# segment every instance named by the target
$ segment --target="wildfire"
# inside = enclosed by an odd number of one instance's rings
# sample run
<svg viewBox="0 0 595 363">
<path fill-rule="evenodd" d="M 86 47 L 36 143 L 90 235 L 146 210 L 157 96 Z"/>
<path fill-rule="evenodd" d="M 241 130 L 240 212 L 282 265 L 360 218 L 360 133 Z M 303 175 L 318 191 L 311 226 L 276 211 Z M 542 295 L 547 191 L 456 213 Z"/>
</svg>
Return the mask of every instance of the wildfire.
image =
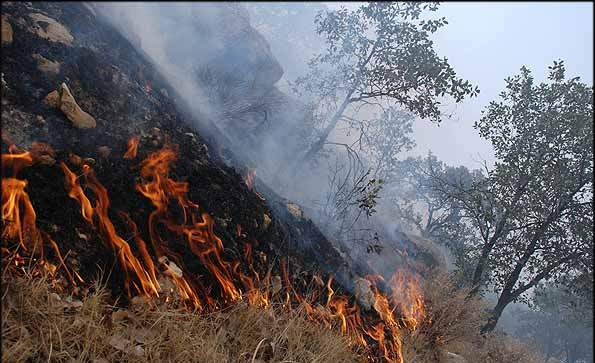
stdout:
<svg viewBox="0 0 595 363">
<path fill-rule="evenodd" d="M 424 317 L 425 313 L 421 290 L 417 276 L 415 276 L 402 269 L 398 269 L 392 276 L 390 280 L 390 285 L 392 290 L 391 299 L 394 305 L 400 309 L 404 324 L 411 330 L 415 330 L 420 322 Z"/>
<path fill-rule="evenodd" d="M 122 210 L 116 212 L 132 235 L 127 241 L 119 234 L 110 218 L 110 201 L 107 189 L 101 184 L 90 165 L 83 163 L 76 174 L 63 162 L 58 163 L 64 175 L 64 184 L 69 197 L 78 202 L 82 219 L 98 231 L 105 245 L 112 250 L 122 272 L 124 287 L 129 296 L 137 294 L 156 298 L 163 295 L 164 277 L 173 283 L 181 300 L 194 309 L 216 309 L 241 299 L 252 305 L 266 308 L 276 299 L 284 299 L 284 306 L 289 309 L 299 306 L 303 308 L 308 319 L 329 328 L 336 328 L 350 339 L 352 346 L 365 349 L 370 360 L 383 359 L 388 362 L 403 363 L 402 348 L 402 333 L 408 331 L 415 331 L 424 317 L 424 305 L 418 278 L 404 270 L 397 270 L 389 281 L 391 292 L 388 296 L 379 287 L 381 276 L 367 276 L 374 297 L 371 311 L 363 313 L 354 297 L 337 291 L 332 277 L 328 277 L 325 284 L 319 275 L 312 276 L 312 291 L 305 297 L 292 285 L 287 261 L 281 261 L 281 276 L 271 277 L 271 270 L 260 274 L 254 266 L 253 249 L 258 241 L 252 241 L 240 225 L 236 224 L 236 235 L 243 248 L 243 255 L 234 259 L 226 258 L 224 242 L 216 235 L 213 218 L 188 197 L 189 184 L 171 179 L 170 170 L 177 157 L 177 150 L 170 145 L 149 154 L 140 164 L 140 177 L 135 187 L 136 191 L 149 200 L 154 208 L 145 221 L 149 237 L 146 243 L 133 218 Z M 12 147 L 9 154 L 2 155 L 2 164 L 13 167 L 13 177 L 2 178 L 2 217 L 5 224 L 2 237 L 17 240 L 23 250 L 38 249 L 37 245 L 46 240 L 56 253 L 70 280 L 74 283 L 55 242 L 44 232 L 37 229 L 35 211 L 26 191 L 27 181 L 16 178 L 19 170 L 33 164 L 38 153 L 53 153 L 51 149 L 42 147 L 38 144 L 33 151 L 16 153 L 16 148 Z M 205 274 L 192 273 L 187 269 L 180 254 L 175 250 L 186 244 L 204 270 Z M 128 140 L 128 150 L 123 158 L 132 159 L 136 157 L 140 137 L 136 136 Z M 250 170 L 245 180 L 248 187 L 253 191 L 255 170 Z M 286 294 L 278 294 L 283 287 Z M 129 243 L 133 239 L 134 250 Z"/>
<path fill-rule="evenodd" d="M 246 174 L 244 177 L 244 181 L 247 186 L 249 190 L 253 191 L 261 200 L 265 201 L 266 199 L 259 193 L 254 189 L 254 185 L 256 174 L 256 169 L 252 168 L 247 170 Z"/>
<path fill-rule="evenodd" d="M 31 257 L 40 256 L 39 261 L 41 265 L 47 265 L 44 259 L 44 240 L 50 245 L 72 284 L 75 285 L 75 280 L 65 264 L 57 244 L 48 234 L 39 230 L 36 222 L 37 216 L 28 194 L 25 190 L 28 182 L 17 178 L 18 173 L 24 168 L 33 165 L 34 161 L 41 159 L 45 156 L 55 156 L 53 150 L 45 144 L 34 142 L 30 152 L 15 153 L 17 149 L 15 145 L 9 146 L 9 154 L 1 154 L 2 166 L 7 168 L 12 167 L 12 177 L 2 177 L 2 218 L 3 226 L 2 237 L 3 241 L 17 240 L 21 249 L 26 252 L 31 252 Z M 16 251 L 15 256 L 22 258 Z M 76 275 L 81 282 L 80 276 Z"/>
<path fill-rule="evenodd" d="M 127 144 L 128 146 L 127 150 L 123 157 L 125 159 L 132 159 L 136 158 L 137 154 L 138 146 L 140 141 L 140 137 L 139 135 L 135 135 L 129 139 Z"/>
</svg>

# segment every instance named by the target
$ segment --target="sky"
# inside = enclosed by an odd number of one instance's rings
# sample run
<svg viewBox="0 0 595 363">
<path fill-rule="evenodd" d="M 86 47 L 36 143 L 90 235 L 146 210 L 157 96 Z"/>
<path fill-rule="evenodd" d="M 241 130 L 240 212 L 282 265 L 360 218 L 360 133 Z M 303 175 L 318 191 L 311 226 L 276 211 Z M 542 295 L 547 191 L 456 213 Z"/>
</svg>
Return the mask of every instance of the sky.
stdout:
<svg viewBox="0 0 595 363">
<path fill-rule="evenodd" d="M 459 76 L 480 87 L 480 96 L 455 105 L 448 105 L 447 110 L 453 112 L 453 118 L 444 120 L 439 126 L 420 119 L 414 125 L 414 133 L 417 144 L 416 152 L 422 154 L 430 150 L 450 165 L 464 165 L 471 168 L 480 168 L 482 160 L 494 162 L 491 144 L 480 138 L 472 123 L 480 118 L 482 109 L 492 100 L 497 100 L 499 94 L 505 87 L 504 79 L 518 73 L 523 64 L 533 71 L 536 82 L 544 81 L 547 76 L 547 68 L 555 60 L 564 59 L 567 77 L 579 76 L 587 84 L 593 85 L 593 2 L 444 2 L 435 15 L 446 17 L 449 24 L 439 30 L 434 39 L 438 54 L 447 58 Z M 325 3 L 332 9 L 344 4 L 352 9 L 358 3 Z"/>
</svg>

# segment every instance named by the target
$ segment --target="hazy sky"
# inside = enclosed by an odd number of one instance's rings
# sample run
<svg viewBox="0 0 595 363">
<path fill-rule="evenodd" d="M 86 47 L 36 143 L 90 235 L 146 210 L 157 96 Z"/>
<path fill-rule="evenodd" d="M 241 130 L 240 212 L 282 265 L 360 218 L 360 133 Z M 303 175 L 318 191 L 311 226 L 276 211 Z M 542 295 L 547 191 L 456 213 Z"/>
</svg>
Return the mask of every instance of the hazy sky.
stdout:
<svg viewBox="0 0 595 363">
<path fill-rule="evenodd" d="M 547 74 L 547 66 L 551 65 L 553 60 L 561 59 L 565 61 L 567 77 L 580 76 L 583 81 L 593 85 L 593 4 L 589 2 L 476 2 L 448 2 L 441 5 L 436 15 L 445 16 L 450 24 L 439 30 L 435 40 L 438 53 L 447 57 L 459 76 L 469 80 L 480 88 L 480 96 L 447 109 L 454 111 L 455 117 L 442 123 L 439 127 L 426 121 L 415 122 L 414 130 L 419 153 L 430 149 L 440 158 L 450 164 L 463 164 L 469 167 L 479 167 L 482 159 L 492 160 L 491 146 L 479 137 L 472 123 L 479 118 L 481 110 L 491 101 L 496 99 L 505 86 L 504 78 L 517 74 L 522 64 L 531 69 L 537 82 L 544 80 Z M 333 2 L 326 4 L 333 8 L 343 4 L 351 8 L 358 4 Z"/>
</svg>

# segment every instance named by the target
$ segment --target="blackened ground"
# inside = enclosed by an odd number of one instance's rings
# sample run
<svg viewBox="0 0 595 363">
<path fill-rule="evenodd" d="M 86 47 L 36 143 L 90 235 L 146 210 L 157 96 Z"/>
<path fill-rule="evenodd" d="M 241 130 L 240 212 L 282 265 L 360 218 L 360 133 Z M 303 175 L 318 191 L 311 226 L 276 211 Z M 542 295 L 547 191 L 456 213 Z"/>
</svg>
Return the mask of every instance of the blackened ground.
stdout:
<svg viewBox="0 0 595 363">
<path fill-rule="evenodd" d="M 2 72 L 5 83 L 2 87 L 2 153 L 13 143 L 26 150 L 34 140 L 46 143 L 56 149 L 58 161 L 67 160 L 69 152 L 95 161 L 93 167 L 100 182 L 107 188 L 111 202 L 110 216 L 121 236 L 126 240 L 132 235 L 116 212 L 126 211 L 139 226 L 144 239 L 148 241 L 146 222 L 149 214 L 153 209 L 148 200 L 135 191 L 134 186 L 138 173 L 137 164 L 150 152 L 160 149 L 168 140 L 179 147 L 179 159 L 175 162 L 171 178 L 189 182 L 189 197 L 216 220 L 216 232 L 224 241 L 227 258 L 232 259 L 241 255 L 243 246 L 236 236 L 236 226 L 240 224 L 257 252 L 266 255 L 261 268 L 271 263 L 278 274 L 281 257 L 289 258 L 291 271 L 347 271 L 346 262 L 310 221 L 293 217 L 290 213 L 281 213 L 285 201 L 268 189 L 265 193 L 268 202 L 276 206 L 274 211 L 244 184 L 243 177 L 230 164 L 241 170 L 239 160 L 214 140 L 218 130 L 208 127 L 210 121 L 184 112 L 176 93 L 159 74 L 153 65 L 113 28 L 96 16 L 81 3 L 12 3 L 2 2 L 2 14 L 11 25 L 14 33 L 12 44 L 2 44 Z M 108 271 L 115 267 L 111 287 L 115 294 L 120 293 L 122 274 L 117 273 L 112 252 L 104 246 L 98 233 L 82 219 L 78 203 L 66 195 L 62 172 L 57 164 L 50 166 L 37 164 L 24 170 L 20 176 L 29 182 L 27 189 L 38 216 L 38 225 L 57 241 L 68 262 L 77 264 L 84 279 L 96 277 L 98 269 Z M 44 105 L 43 98 L 65 81 L 81 108 L 97 119 L 97 127 L 92 129 L 76 129 L 60 111 Z M 29 14 L 41 13 L 64 25 L 75 39 L 71 45 L 46 40 L 28 30 L 35 25 Z M 183 242 L 174 241 L 186 267 L 198 275 L 203 271 Z M 127 141 L 133 135 L 142 135 L 138 157 L 132 161 L 122 159 Z M 47 59 L 60 63 L 59 74 L 45 73 L 38 69 L 34 54 L 40 54 Z M 101 156 L 97 149 L 106 145 L 111 151 L 107 157 Z M 207 125 L 199 132 L 187 125 Z M 265 213 L 273 221 L 265 228 Z"/>
</svg>

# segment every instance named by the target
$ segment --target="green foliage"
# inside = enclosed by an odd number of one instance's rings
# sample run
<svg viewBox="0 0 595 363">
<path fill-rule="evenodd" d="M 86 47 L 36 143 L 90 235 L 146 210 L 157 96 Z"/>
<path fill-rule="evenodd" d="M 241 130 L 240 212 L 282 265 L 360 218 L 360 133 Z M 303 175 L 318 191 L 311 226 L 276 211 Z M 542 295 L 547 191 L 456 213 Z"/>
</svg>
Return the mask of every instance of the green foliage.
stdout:
<svg viewBox="0 0 595 363">
<path fill-rule="evenodd" d="M 483 330 L 488 331 L 494 328 L 502 311 L 510 302 L 523 300 L 529 290 L 542 281 L 554 281 L 565 286 L 573 286 L 569 276 L 583 275 L 592 277 L 593 235 L 593 198 L 592 189 L 593 167 L 593 89 L 580 82 L 579 78 L 565 79 L 564 64 L 560 61 L 550 67 L 550 75 L 547 82 L 535 85 L 530 71 L 523 66 L 519 75 L 506 79 L 507 86 L 499 102 L 491 102 L 475 126 L 481 135 L 492 143 L 497 160 L 493 168 L 486 168 L 486 177 L 462 177 L 467 173 L 453 168 L 444 168 L 435 160 L 433 171 L 419 174 L 416 181 L 420 187 L 418 196 L 412 199 L 441 207 L 444 224 L 438 223 L 438 236 L 456 240 L 455 253 L 465 253 L 473 264 L 473 272 L 467 276 L 477 294 L 480 286 L 490 286 L 499 296 L 493 315 Z M 427 222 L 425 228 L 431 237 L 437 238 Z"/>
<path fill-rule="evenodd" d="M 309 63 L 309 72 L 295 81 L 294 88 L 295 92 L 312 100 L 315 120 L 318 126 L 311 148 L 307 151 L 305 159 L 310 159 L 322 148 L 330 133 L 347 112 L 357 113 L 357 108 L 363 105 L 372 107 L 380 101 L 399 105 L 419 116 L 437 122 L 441 120 L 440 101 L 441 97 L 453 97 L 456 103 L 468 96 L 476 96 L 479 90 L 466 81 L 458 77 L 446 58 L 440 58 L 435 51 L 430 36 L 447 23 L 445 19 L 421 19 L 428 13 L 437 10 L 437 4 L 413 2 L 369 2 L 352 11 L 345 9 L 320 12 L 315 19 L 317 31 L 326 41 L 327 47 L 325 51 L 313 57 Z"/>
<path fill-rule="evenodd" d="M 592 178 L 593 174 L 593 96 L 592 89 L 575 78 L 568 80 L 564 79 L 564 67 L 561 61 L 550 67 L 549 81 L 536 86 L 529 70 L 523 66 L 520 75 L 507 79 L 506 89 L 501 95 L 501 102 L 491 102 L 482 118 L 475 125 L 481 136 L 492 142 L 498 162 L 490 173 L 490 191 L 494 196 L 496 204 L 487 210 L 487 219 L 480 225 L 484 233 L 490 233 L 499 224 L 504 225 L 490 254 L 490 262 L 495 269 L 491 280 L 497 288 L 524 291 L 543 279 L 564 276 L 564 272 L 580 269 L 592 270 L 591 261 L 593 242 L 592 228 L 593 220 Z"/>
</svg>

